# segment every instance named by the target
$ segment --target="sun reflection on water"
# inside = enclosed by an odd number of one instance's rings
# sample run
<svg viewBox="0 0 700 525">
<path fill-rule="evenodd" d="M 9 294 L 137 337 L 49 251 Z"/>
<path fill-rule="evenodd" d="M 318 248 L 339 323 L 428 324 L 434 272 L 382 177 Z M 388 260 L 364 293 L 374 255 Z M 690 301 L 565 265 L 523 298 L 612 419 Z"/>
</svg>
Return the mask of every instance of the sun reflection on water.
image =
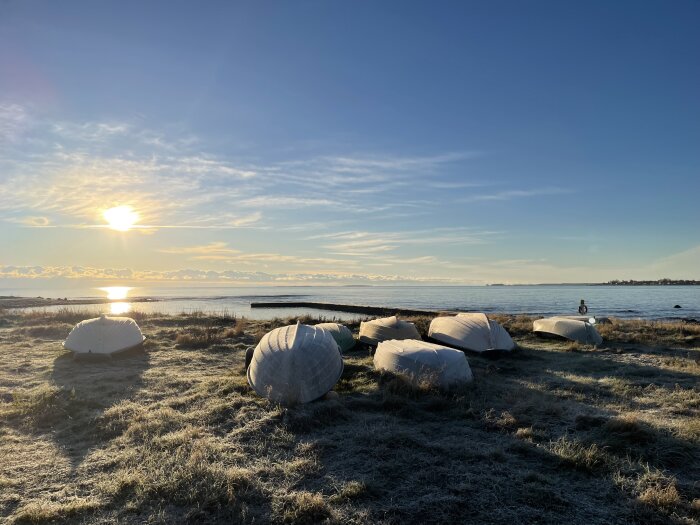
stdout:
<svg viewBox="0 0 700 525">
<path fill-rule="evenodd" d="M 125 302 L 114 302 L 110 304 L 110 314 L 115 315 L 119 315 L 127 313 L 131 310 L 131 303 Z"/>
<path fill-rule="evenodd" d="M 130 312 L 132 308 L 132 304 L 123 300 L 126 299 L 131 289 L 133 288 L 124 286 L 112 286 L 99 288 L 99 289 L 107 294 L 107 299 L 115 302 L 110 302 L 109 307 L 109 314 L 114 315 L 121 315 Z"/>
</svg>

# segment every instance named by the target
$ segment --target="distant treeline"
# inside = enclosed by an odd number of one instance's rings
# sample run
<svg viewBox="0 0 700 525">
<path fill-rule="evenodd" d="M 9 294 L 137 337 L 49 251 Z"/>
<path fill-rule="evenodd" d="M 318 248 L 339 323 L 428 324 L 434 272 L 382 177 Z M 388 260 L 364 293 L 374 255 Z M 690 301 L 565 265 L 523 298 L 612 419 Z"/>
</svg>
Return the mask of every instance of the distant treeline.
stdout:
<svg viewBox="0 0 700 525">
<path fill-rule="evenodd" d="M 656 285 L 660 286 L 681 285 L 700 285 L 700 281 L 694 280 L 677 280 L 664 278 L 666 279 L 652 280 L 643 280 L 639 281 L 635 280 L 613 280 L 602 284 L 606 285 L 627 286 Z"/>
</svg>

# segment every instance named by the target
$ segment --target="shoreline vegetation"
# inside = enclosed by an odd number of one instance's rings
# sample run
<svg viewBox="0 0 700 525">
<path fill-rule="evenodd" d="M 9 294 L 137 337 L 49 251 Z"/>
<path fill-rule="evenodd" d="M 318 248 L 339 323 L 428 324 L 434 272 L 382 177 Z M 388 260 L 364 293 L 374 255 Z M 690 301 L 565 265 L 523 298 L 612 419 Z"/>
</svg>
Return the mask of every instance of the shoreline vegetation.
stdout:
<svg viewBox="0 0 700 525">
<path fill-rule="evenodd" d="M 615 286 L 695 286 L 700 285 L 700 281 L 696 280 L 683 280 L 661 279 L 659 280 L 643 280 L 639 281 L 635 280 L 612 280 L 602 284 L 602 285 Z"/>
<path fill-rule="evenodd" d="M 372 357 L 361 347 L 345 354 L 343 375 L 329 398 L 286 409 L 256 395 L 248 386 L 244 368 L 245 353 L 269 330 L 298 321 L 309 324 L 328 320 L 306 316 L 258 321 L 224 315 L 167 315 L 132 312 L 147 338 L 142 351 L 107 360 L 74 360 L 61 344 L 75 323 L 94 314 L 68 308 L 52 311 L 0 311 L 0 521 L 10 523 L 277 523 L 449 523 L 469 521 L 484 523 L 602 524 L 606 523 L 691 524 L 700 521 L 700 491 L 695 474 L 700 470 L 700 325 L 619 319 L 598 327 L 605 340 L 599 348 L 533 336 L 531 316 L 491 315 L 511 333 L 519 349 L 498 361 L 468 354 L 475 382 L 459 390 L 439 391 L 373 370 Z M 432 316 L 409 316 L 424 337 Z M 357 335 L 360 320 L 344 323 Z"/>
<path fill-rule="evenodd" d="M 700 281 L 696 280 L 670 279 L 659 279 L 657 280 L 615 280 L 599 283 L 549 283 L 527 284 L 514 284 L 494 283 L 488 284 L 485 286 L 540 286 L 544 287 L 549 286 L 695 286 L 700 285 Z"/>
</svg>

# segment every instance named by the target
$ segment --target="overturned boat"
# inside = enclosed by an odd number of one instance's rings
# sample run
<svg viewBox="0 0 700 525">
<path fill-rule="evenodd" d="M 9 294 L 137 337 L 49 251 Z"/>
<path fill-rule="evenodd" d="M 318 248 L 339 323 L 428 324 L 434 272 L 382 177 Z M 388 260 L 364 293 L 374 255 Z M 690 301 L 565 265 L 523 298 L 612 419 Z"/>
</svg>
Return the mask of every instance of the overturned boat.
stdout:
<svg viewBox="0 0 700 525">
<path fill-rule="evenodd" d="M 292 405 L 312 401 L 323 396 L 333 388 L 342 374 L 343 368 L 342 358 L 332 334 L 324 329 L 299 323 L 295 325 L 281 327 L 268 332 L 261 340 L 255 349 L 247 372 L 248 384 L 261 396 L 285 405 Z"/>
<path fill-rule="evenodd" d="M 556 317 L 564 319 L 568 319 L 587 322 L 593 325 L 598 324 L 610 324 L 611 322 L 610 318 L 602 316 L 578 315 L 557 315 Z"/>
<path fill-rule="evenodd" d="M 380 342 L 374 356 L 375 369 L 388 371 L 407 376 L 413 383 L 422 383 L 426 382 L 436 387 L 447 388 L 470 382 L 473 378 L 471 370 L 464 352 L 444 346 L 413 339 L 391 340 Z"/>
<path fill-rule="evenodd" d="M 133 319 L 125 317 L 110 317 L 103 315 L 99 317 L 81 321 L 72 329 L 62 346 L 78 355 L 87 355 L 92 354 L 110 355 L 130 350 L 140 346 L 145 339 L 138 325 Z"/>
<path fill-rule="evenodd" d="M 413 323 L 401 320 L 394 316 L 376 319 L 360 323 L 359 340 L 370 345 L 377 345 L 379 342 L 387 340 L 420 339 L 420 335 L 417 329 Z"/>
<path fill-rule="evenodd" d="M 438 342 L 461 349 L 480 353 L 501 351 L 512 351 L 516 346 L 510 335 L 498 322 L 488 319 L 484 313 L 461 313 L 454 316 L 433 318 L 429 328 L 429 337 Z"/>
<path fill-rule="evenodd" d="M 338 345 L 341 352 L 345 352 L 355 347 L 356 341 L 351 331 L 344 324 L 329 322 L 325 323 L 316 324 L 315 327 L 328 331 L 332 336 Z"/>
<path fill-rule="evenodd" d="M 537 334 L 544 334 L 551 335 L 586 344 L 597 345 L 601 344 L 603 340 L 602 336 L 590 322 L 586 321 L 561 317 L 551 317 L 533 321 L 533 331 Z"/>
</svg>

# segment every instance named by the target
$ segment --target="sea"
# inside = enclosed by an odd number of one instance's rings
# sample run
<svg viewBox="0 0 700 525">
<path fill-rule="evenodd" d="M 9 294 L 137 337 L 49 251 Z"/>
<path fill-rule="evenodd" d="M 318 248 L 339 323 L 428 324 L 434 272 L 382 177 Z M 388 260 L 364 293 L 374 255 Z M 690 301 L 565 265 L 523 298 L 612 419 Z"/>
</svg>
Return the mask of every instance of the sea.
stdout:
<svg viewBox="0 0 700 525">
<path fill-rule="evenodd" d="M 8 296 L 80 299 L 85 298 L 110 298 L 110 304 L 71 306 L 71 308 L 115 315 L 127 314 L 132 311 L 169 314 L 200 312 L 258 319 L 293 316 L 308 314 L 325 319 L 350 320 L 368 316 L 320 309 L 282 307 L 267 309 L 250 308 L 252 302 L 319 302 L 412 309 L 473 311 L 548 316 L 562 314 L 576 314 L 580 299 L 584 299 L 592 316 L 649 319 L 700 319 L 700 286 L 616 286 L 594 285 L 492 285 L 488 286 L 260 286 L 256 287 L 192 286 L 157 287 L 117 286 L 94 288 L 0 288 L 0 296 Z M 152 298 L 151 302 L 134 302 L 138 298 Z M 42 307 L 49 311 L 66 306 Z"/>
</svg>

